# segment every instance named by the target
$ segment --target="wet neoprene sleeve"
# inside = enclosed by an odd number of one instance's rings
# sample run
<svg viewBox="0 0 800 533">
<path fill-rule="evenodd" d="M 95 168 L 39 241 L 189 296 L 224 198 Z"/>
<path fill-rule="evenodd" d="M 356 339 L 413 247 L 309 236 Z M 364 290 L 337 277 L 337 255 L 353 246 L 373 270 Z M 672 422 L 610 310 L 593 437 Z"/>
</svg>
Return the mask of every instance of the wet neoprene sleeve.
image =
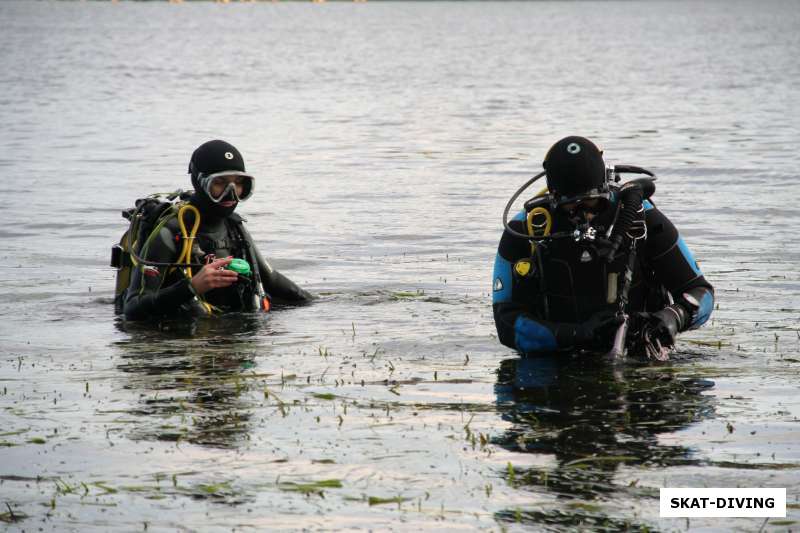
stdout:
<svg viewBox="0 0 800 533">
<path fill-rule="evenodd" d="M 696 328 L 706 322 L 710 316 L 714 306 L 714 294 L 713 287 L 705 278 L 695 258 L 671 221 L 648 201 L 644 203 L 648 233 L 645 249 L 645 260 L 652 269 L 656 278 L 671 294 L 676 305 L 681 306 L 685 314 L 679 312 L 679 331 Z"/>
<path fill-rule="evenodd" d="M 166 267 L 153 268 L 138 265 L 132 269 L 130 286 L 127 290 L 124 307 L 125 318 L 129 320 L 144 320 L 154 317 L 178 313 L 182 305 L 190 301 L 194 295 L 189 280 L 176 270 L 171 271 Z M 172 262 L 176 261 L 178 253 L 172 237 L 173 234 L 168 223 L 152 240 L 144 259 L 156 262 Z"/>
<path fill-rule="evenodd" d="M 285 276 L 275 269 L 266 261 L 250 235 L 246 228 L 242 225 L 241 227 L 243 235 L 248 241 L 255 253 L 258 263 L 259 272 L 264 290 L 271 298 L 272 303 L 276 305 L 297 305 L 310 302 L 314 298 L 312 294 L 301 288 Z"/>
</svg>

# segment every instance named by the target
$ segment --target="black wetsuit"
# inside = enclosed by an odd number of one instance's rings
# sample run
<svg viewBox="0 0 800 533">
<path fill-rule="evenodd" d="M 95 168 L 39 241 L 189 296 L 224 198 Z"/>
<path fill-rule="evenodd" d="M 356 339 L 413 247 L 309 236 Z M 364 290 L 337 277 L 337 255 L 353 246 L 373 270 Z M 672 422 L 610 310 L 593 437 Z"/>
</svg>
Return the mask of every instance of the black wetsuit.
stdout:
<svg viewBox="0 0 800 533">
<path fill-rule="evenodd" d="M 265 292 L 272 304 L 301 304 L 312 300 L 312 295 L 268 265 L 245 228 L 241 217 L 234 213 L 222 218 L 201 217 L 201 222 L 192 251 L 192 263 L 207 263 L 212 253 L 217 259 L 231 256 L 248 260 L 253 270 L 257 269 Z M 198 299 L 190 286 L 190 281 L 180 269 L 168 267 L 153 267 L 138 265 L 132 269 L 130 284 L 124 297 L 124 313 L 127 320 L 141 320 L 177 316 L 199 316 L 209 314 Z M 253 311 L 258 309 L 257 288 L 254 276 L 242 278 L 230 287 L 214 289 L 203 295 L 204 300 L 221 311 Z M 176 217 L 166 223 L 159 233 L 153 237 L 142 258 L 149 261 L 166 263 L 176 261 L 183 244 L 178 221 Z M 189 228 L 194 217 L 190 214 L 186 217 Z M 250 255 L 255 255 L 255 262 L 250 259 Z M 194 268 L 194 275 L 198 272 L 200 268 Z"/>
<path fill-rule="evenodd" d="M 530 241 L 512 235 L 506 231 L 501 238 L 495 262 L 493 280 L 493 304 L 494 316 L 500 342 L 524 354 L 549 352 L 566 349 L 608 350 L 611 344 L 577 346 L 561 333 L 603 311 L 611 313 L 619 308 L 616 300 L 609 304 L 609 283 L 615 283 L 608 273 L 616 273 L 616 288 L 618 293 L 623 279 L 628 257 L 629 240 L 625 239 L 615 259 L 610 264 L 597 255 L 597 247 L 568 237 L 555 238 L 540 245 L 532 257 Z M 705 279 L 695 260 L 670 220 L 649 201 L 644 201 L 647 241 L 638 241 L 635 267 L 629 295 L 628 313 L 658 311 L 672 303 L 684 306 L 688 319 L 680 326 L 682 330 L 698 327 L 708 319 L 713 307 L 713 288 Z M 612 198 L 612 206 L 591 222 L 600 236 L 613 221 L 617 200 Z M 551 234 L 573 229 L 572 223 L 560 212 L 550 209 L 553 222 Z M 526 234 L 526 213 L 522 212 L 509 224 L 515 231 Z M 528 261 L 530 268 L 519 268 L 515 268 L 517 261 Z"/>
</svg>

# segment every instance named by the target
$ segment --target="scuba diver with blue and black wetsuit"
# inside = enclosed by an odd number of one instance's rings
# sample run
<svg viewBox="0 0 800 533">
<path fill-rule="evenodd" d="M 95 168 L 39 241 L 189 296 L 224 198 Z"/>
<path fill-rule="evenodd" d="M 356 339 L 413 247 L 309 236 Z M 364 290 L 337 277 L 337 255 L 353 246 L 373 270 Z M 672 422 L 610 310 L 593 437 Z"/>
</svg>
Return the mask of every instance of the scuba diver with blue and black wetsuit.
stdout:
<svg viewBox="0 0 800 533">
<path fill-rule="evenodd" d="M 234 212 L 239 202 L 248 199 L 253 194 L 254 178 L 246 173 L 243 158 L 237 149 L 225 141 L 215 140 L 202 144 L 192 155 L 189 168 L 194 193 L 181 193 L 177 202 L 163 202 L 154 196 L 137 202 L 137 207 L 124 213 L 131 221 L 131 227 L 117 247 L 116 266 L 120 269 L 115 300 L 118 312 L 123 312 L 127 320 L 158 319 L 168 317 L 213 315 L 221 312 L 268 310 L 275 304 L 301 304 L 310 301 L 313 297 L 269 265 L 260 253 L 244 225 L 241 217 Z M 174 200 L 177 194 L 167 198 Z"/>
<path fill-rule="evenodd" d="M 493 311 L 500 342 L 526 355 L 566 350 L 610 353 L 617 358 L 627 353 L 665 360 L 678 332 L 701 326 L 711 316 L 714 300 L 713 291 L 674 225 L 649 199 L 655 190 L 653 174 L 639 167 L 619 166 L 607 169 L 600 150 L 586 138 L 574 136 L 560 140 L 548 151 L 543 164 L 545 170 L 521 187 L 508 203 L 504 217 L 506 228 L 499 245 L 493 274 Z M 507 211 L 524 189 L 544 174 L 547 178 L 547 190 L 525 203 L 525 209 L 506 224 Z M 620 174 L 633 172 L 650 176 L 619 184 Z"/>
</svg>

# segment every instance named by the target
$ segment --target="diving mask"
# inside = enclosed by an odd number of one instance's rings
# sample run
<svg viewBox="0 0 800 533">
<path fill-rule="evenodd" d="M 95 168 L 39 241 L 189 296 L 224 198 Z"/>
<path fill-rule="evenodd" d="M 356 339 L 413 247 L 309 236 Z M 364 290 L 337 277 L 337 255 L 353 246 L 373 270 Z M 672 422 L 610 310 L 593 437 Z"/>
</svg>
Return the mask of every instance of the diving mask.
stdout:
<svg viewBox="0 0 800 533">
<path fill-rule="evenodd" d="M 606 210 L 610 203 L 607 197 L 600 196 L 593 196 L 577 199 L 570 199 L 571 201 L 560 203 L 559 207 L 571 220 L 584 214 L 588 214 L 597 215 Z"/>
<path fill-rule="evenodd" d="M 237 201 L 245 201 L 252 195 L 254 188 L 254 178 L 249 174 L 239 171 L 225 171 L 207 175 L 202 174 L 198 176 L 198 182 L 201 188 L 212 202 L 219 203 L 227 198 L 231 198 Z"/>
</svg>

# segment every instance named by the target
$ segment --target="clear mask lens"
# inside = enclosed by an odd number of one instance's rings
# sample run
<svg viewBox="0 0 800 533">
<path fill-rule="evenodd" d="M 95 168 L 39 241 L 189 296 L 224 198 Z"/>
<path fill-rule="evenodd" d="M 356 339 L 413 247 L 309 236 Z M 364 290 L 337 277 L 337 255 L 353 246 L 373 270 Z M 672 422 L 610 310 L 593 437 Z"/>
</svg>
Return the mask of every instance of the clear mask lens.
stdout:
<svg viewBox="0 0 800 533">
<path fill-rule="evenodd" d="M 241 201 L 245 201 L 252 195 L 254 188 L 254 179 L 252 176 L 238 172 L 227 172 L 223 173 L 209 175 L 201 178 L 201 182 L 203 189 L 211 200 L 215 202 L 219 202 L 228 200 Z"/>
</svg>

